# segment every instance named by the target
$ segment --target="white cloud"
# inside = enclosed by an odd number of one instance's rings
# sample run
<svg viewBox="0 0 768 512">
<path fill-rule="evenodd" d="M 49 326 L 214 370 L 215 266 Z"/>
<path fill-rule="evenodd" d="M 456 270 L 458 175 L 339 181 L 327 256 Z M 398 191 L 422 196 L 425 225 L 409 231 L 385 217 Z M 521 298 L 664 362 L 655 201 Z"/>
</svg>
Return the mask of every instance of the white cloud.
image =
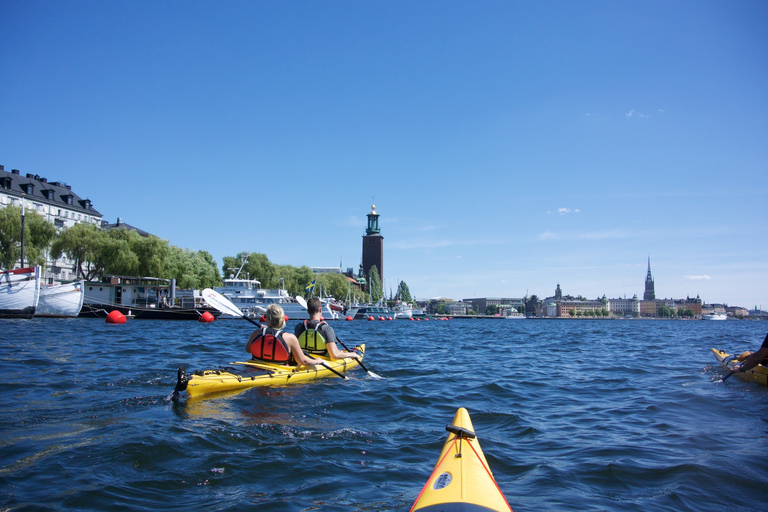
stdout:
<svg viewBox="0 0 768 512">
<path fill-rule="evenodd" d="M 625 115 L 627 118 L 631 118 L 635 111 L 636 110 L 631 110 L 626 114 Z"/>
<path fill-rule="evenodd" d="M 683 277 L 687 280 L 696 281 L 708 280 L 711 280 L 711 277 L 707 275 L 687 275 Z"/>
<path fill-rule="evenodd" d="M 545 213 L 550 214 L 556 213 L 562 216 L 562 215 L 566 215 L 572 213 L 580 213 L 580 209 L 573 209 L 561 207 L 555 212 L 549 211 L 549 210 Z"/>
</svg>

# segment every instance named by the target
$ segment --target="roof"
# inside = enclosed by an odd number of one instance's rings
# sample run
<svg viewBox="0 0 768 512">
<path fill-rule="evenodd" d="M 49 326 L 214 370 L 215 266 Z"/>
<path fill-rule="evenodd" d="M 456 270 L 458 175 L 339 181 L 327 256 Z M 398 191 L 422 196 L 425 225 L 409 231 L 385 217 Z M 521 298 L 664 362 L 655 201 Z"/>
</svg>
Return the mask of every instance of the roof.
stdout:
<svg viewBox="0 0 768 512">
<path fill-rule="evenodd" d="M 136 231 L 139 235 L 143 237 L 147 237 L 151 235 L 150 233 L 123 222 L 121 218 L 118 218 L 116 224 L 110 224 L 105 221 L 102 221 L 101 228 L 105 230 L 121 229 L 125 229 L 129 231 Z"/>
<path fill-rule="evenodd" d="M 10 172 L 4 171 L 4 166 L 0 165 L 0 191 L 11 196 L 21 197 L 22 196 L 40 203 L 65 207 L 70 210 L 82 212 L 90 215 L 102 217 L 101 213 L 93 209 L 90 199 L 83 199 L 71 190 L 71 186 L 61 182 L 49 182 L 46 178 L 29 173 L 22 175 L 20 171 L 15 169 Z"/>
</svg>

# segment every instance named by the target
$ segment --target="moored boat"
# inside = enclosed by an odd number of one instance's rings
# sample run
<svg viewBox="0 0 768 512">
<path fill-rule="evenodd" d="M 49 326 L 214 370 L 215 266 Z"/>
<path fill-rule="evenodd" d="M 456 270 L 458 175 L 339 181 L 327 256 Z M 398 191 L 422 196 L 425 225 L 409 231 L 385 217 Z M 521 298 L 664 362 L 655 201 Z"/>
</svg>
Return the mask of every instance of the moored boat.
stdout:
<svg viewBox="0 0 768 512">
<path fill-rule="evenodd" d="M 185 391 L 189 397 L 241 390 L 252 387 L 267 386 L 281 386 L 306 382 L 318 379 L 337 376 L 359 366 L 358 360 L 351 358 L 334 360 L 321 356 L 315 356 L 328 361 L 323 365 L 285 365 L 267 362 L 254 359 L 245 361 L 232 362 L 222 367 L 205 370 L 198 370 L 189 375 L 183 369 L 179 369 L 177 376 L 177 383 L 173 396 L 178 397 L 179 393 Z M 365 350 L 365 344 L 358 347 L 363 357 Z"/>
<path fill-rule="evenodd" d="M 768 385 L 768 367 L 761 364 L 759 364 L 745 372 L 739 372 L 732 374 L 742 380 L 752 382 L 757 382 L 763 385 Z M 712 351 L 715 357 L 718 361 L 726 370 L 731 371 L 733 367 L 740 363 L 736 361 L 734 357 L 727 353 L 718 349 L 712 348 Z"/>
<path fill-rule="evenodd" d="M 727 320 L 727 314 L 723 313 L 709 313 L 711 314 L 706 314 L 702 315 L 702 319 L 705 320 L 723 321 Z"/>
<path fill-rule="evenodd" d="M 40 290 L 40 266 L 4 271 L 0 275 L 0 318 L 23 318 L 28 319 L 34 316 L 38 306 Z"/>
<path fill-rule="evenodd" d="M 35 313 L 35 317 L 77 317 L 82 309 L 84 297 L 84 286 L 82 281 L 73 281 L 75 282 L 50 285 L 41 285 L 38 307 Z"/>
<path fill-rule="evenodd" d="M 198 320 L 206 311 L 216 318 L 222 315 L 220 311 L 207 305 L 199 290 L 176 290 L 174 280 L 144 277 L 114 276 L 107 276 L 108 281 L 96 282 L 85 282 L 83 303 L 79 317 L 104 318 L 114 309 L 127 317 L 145 320 L 151 319 L 170 320 Z"/>
<path fill-rule="evenodd" d="M 433 471 L 412 507 L 411 512 L 419 511 L 426 512 L 512 512 L 509 504 L 495 481 L 475 433 L 469 414 L 465 408 L 458 408 L 452 423 L 445 428 L 449 434 Z"/>
</svg>

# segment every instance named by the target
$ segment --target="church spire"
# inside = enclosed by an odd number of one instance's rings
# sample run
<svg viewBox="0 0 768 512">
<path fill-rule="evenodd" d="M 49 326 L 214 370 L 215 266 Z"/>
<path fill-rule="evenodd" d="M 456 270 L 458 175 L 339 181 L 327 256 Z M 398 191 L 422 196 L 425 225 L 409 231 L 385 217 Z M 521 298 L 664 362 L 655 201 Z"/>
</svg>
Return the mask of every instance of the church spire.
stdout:
<svg viewBox="0 0 768 512">
<path fill-rule="evenodd" d="M 645 292 L 643 298 L 645 300 L 655 300 L 654 282 L 651 271 L 650 262 L 650 257 L 648 257 L 648 270 L 645 282 Z"/>
</svg>

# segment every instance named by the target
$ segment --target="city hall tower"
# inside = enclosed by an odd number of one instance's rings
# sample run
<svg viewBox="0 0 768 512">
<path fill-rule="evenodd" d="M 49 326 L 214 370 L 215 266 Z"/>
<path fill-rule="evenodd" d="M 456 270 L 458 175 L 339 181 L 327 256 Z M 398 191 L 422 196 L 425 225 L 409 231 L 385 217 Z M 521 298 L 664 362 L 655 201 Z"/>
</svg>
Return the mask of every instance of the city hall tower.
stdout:
<svg viewBox="0 0 768 512">
<path fill-rule="evenodd" d="M 362 267 L 365 277 L 369 278 L 371 267 L 376 266 L 380 278 L 382 283 L 384 282 L 383 269 L 383 238 L 380 233 L 379 222 L 379 215 L 375 210 L 375 203 L 371 207 L 371 212 L 367 215 L 368 219 L 366 234 L 363 238 L 362 257 Z"/>
</svg>

